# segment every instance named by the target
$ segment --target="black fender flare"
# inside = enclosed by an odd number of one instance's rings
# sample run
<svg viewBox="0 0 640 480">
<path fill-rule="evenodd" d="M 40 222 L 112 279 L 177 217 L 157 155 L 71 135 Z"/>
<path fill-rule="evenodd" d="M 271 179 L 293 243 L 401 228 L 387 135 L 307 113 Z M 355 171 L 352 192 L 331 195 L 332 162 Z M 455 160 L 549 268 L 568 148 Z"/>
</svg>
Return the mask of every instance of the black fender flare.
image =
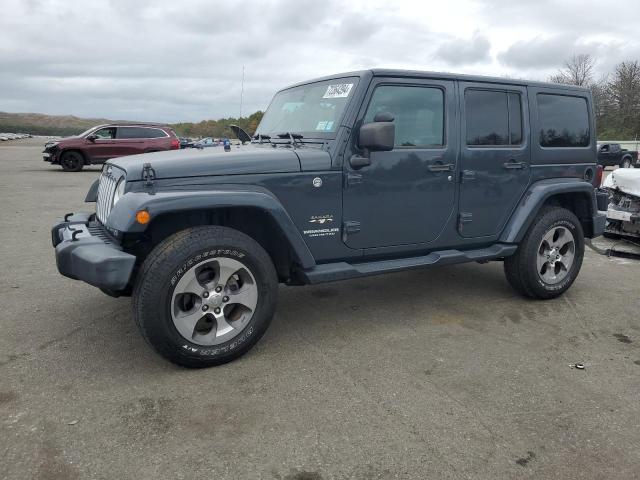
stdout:
<svg viewBox="0 0 640 480">
<path fill-rule="evenodd" d="M 164 214 L 184 212 L 198 210 L 211 210 L 238 207 L 252 207 L 260 210 L 270 217 L 278 226 L 288 242 L 297 261 L 302 268 L 306 269 L 315 266 L 316 262 L 293 221 L 280 201 L 268 190 L 262 187 L 247 185 L 217 185 L 205 190 L 175 190 L 140 192 L 129 192 L 124 195 L 113 208 L 106 223 L 108 228 L 124 233 L 140 233 L 145 231 L 150 224 L 144 225 L 137 222 L 135 218 L 136 211 L 147 210 L 151 217 L 151 222 L 156 218 Z"/>
<path fill-rule="evenodd" d="M 99 178 L 93 182 L 88 191 L 85 198 L 85 202 L 89 203 L 98 201 L 97 200 L 99 183 Z"/>
<path fill-rule="evenodd" d="M 589 213 L 592 218 L 594 230 L 596 230 L 596 221 L 598 214 L 595 190 L 592 184 L 577 178 L 566 178 L 562 179 L 549 179 L 536 182 L 529 187 L 521 199 L 502 232 L 499 242 L 516 243 L 520 242 L 541 208 L 550 197 L 560 194 L 578 194 L 587 196 L 590 200 L 589 205 Z M 586 230 L 585 235 L 590 236 Z M 595 236 L 600 235 L 595 231 Z"/>
</svg>

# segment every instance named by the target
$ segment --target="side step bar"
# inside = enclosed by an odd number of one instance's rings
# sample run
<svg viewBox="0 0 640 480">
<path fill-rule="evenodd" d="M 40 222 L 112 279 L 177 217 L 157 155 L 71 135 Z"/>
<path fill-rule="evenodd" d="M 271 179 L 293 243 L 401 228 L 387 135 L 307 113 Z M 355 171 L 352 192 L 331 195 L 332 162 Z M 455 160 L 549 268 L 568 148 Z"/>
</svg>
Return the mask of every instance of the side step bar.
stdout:
<svg viewBox="0 0 640 480">
<path fill-rule="evenodd" d="M 496 244 L 487 248 L 463 251 L 457 250 L 449 250 L 435 251 L 423 256 L 390 260 L 385 260 L 351 264 L 346 262 L 340 262 L 317 265 L 310 269 L 299 272 L 305 283 L 314 284 L 380 274 L 425 267 L 448 265 L 477 261 L 486 261 L 508 256 L 516 251 L 518 245 L 504 244 Z"/>
</svg>

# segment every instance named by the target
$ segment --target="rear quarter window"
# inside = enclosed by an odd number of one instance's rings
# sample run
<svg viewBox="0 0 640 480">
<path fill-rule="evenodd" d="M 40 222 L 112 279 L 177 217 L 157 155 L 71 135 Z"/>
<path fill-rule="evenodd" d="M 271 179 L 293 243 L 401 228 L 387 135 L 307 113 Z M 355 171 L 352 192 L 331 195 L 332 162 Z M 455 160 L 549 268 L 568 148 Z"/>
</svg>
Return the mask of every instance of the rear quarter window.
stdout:
<svg viewBox="0 0 640 480">
<path fill-rule="evenodd" d="M 537 97 L 538 116 L 540 128 L 539 135 L 539 142 L 542 147 L 555 148 L 588 147 L 590 143 L 589 113 L 586 98 L 582 97 L 553 94 L 545 94 L 539 93 Z"/>
</svg>

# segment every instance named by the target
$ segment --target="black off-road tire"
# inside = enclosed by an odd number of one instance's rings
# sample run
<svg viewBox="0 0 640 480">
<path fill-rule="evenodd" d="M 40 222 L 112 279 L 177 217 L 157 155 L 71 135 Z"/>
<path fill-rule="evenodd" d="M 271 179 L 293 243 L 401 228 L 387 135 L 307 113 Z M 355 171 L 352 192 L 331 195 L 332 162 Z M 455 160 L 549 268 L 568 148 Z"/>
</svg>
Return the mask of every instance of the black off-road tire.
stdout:
<svg viewBox="0 0 640 480">
<path fill-rule="evenodd" d="M 230 228 L 217 226 L 201 226 L 187 229 L 172 235 L 155 247 L 145 260 L 137 277 L 133 293 L 133 315 L 141 333 L 146 340 L 158 353 L 171 362 L 185 367 L 196 368 L 210 367 L 232 361 L 249 351 L 265 333 L 275 312 L 278 287 L 277 275 L 270 257 L 260 245 L 246 234 Z M 190 265 L 194 265 L 204 257 L 227 257 L 241 262 L 249 269 L 255 278 L 258 291 L 257 306 L 249 322 L 239 335 L 224 343 L 212 346 L 203 346 L 187 340 L 177 330 L 171 317 L 171 302 L 174 286 Z"/>
<path fill-rule="evenodd" d="M 516 291 L 524 296 L 539 299 L 547 299 L 556 298 L 570 288 L 579 273 L 583 261 L 585 244 L 583 229 L 578 219 L 573 212 L 561 207 L 545 206 L 539 213 L 520 244 L 515 254 L 505 259 L 504 264 L 504 269 L 507 280 Z M 538 273 L 537 264 L 537 256 L 539 247 L 544 235 L 551 229 L 556 227 L 565 227 L 571 232 L 574 238 L 575 248 L 574 260 L 566 276 L 558 284 L 550 284 L 545 282 Z"/>
<path fill-rule="evenodd" d="M 624 157 L 621 162 L 620 168 L 631 168 L 635 167 L 633 166 L 631 157 Z"/>
<path fill-rule="evenodd" d="M 64 171 L 75 172 L 81 171 L 84 165 L 84 158 L 82 154 L 78 152 L 74 151 L 63 152 L 60 159 L 60 164 Z"/>
</svg>

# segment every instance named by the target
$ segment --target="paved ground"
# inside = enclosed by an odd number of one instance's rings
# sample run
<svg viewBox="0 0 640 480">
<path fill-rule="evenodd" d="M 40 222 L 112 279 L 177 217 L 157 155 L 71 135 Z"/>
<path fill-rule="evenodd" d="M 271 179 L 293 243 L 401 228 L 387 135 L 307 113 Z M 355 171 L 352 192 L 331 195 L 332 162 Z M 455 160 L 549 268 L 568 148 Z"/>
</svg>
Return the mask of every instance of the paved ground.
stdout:
<svg viewBox="0 0 640 480">
<path fill-rule="evenodd" d="M 130 300 L 109 298 L 95 289 L 57 275 L 49 235 L 49 224 L 66 212 L 88 208 L 82 201 L 99 168 L 68 174 L 39 160 L 41 141 L 32 140 L 0 145 L 0 236 L 0 478 L 39 478 L 170 479 L 195 478 L 269 479 L 506 478 L 637 478 L 640 473 L 640 302 L 639 298 L 640 262 L 602 257 L 589 251 L 579 280 L 564 298 L 542 303 L 518 298 L 504 280 L 501 264 L 467 265 L 378 277 L 308 288 L 282 288 L 278 312 L 269 331 L 255 349 L 239 361 L 215 369 L 192 371 L 174 367 L 153 353 L 138 334 L 130 316 Z M 587 364 L 584 371 L 569 368 L 575 361 Z"/>
</svg>

